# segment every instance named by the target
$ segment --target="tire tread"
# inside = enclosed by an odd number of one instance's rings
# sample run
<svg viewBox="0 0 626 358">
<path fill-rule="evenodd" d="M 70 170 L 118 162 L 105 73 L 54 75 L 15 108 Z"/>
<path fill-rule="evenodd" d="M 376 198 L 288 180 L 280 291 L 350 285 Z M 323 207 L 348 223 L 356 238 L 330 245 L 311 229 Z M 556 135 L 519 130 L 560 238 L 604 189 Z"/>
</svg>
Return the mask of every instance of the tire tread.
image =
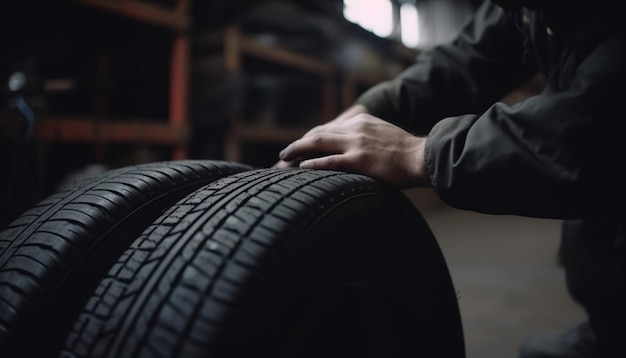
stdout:
<svg viewBox="0 0 626 358">
<path fill-rule="evenodd" d="M 0 311 L 7 313 L 0 316 L 0 351 L 12 341 L 15 334 L 29 324 L 32 310 L 43 305 L 46 297 L 53 292 L 65 273 L 82 254 L 96 243 L 114 225 L 131 217 L 136 209 L 156 198 L 174 193 L 182 187 L 196 188 L 222 176 L 253 169 L 247 165 L 218 161 L 196 160 L 149 163 L 110 170 L 95 177 L 81 180 L 45 198 L 17 218 L 0 233 L 0 297 L 5 297 L 5 293 L 13 298 L 9 301 L 0 299 Z"/>
</svg>

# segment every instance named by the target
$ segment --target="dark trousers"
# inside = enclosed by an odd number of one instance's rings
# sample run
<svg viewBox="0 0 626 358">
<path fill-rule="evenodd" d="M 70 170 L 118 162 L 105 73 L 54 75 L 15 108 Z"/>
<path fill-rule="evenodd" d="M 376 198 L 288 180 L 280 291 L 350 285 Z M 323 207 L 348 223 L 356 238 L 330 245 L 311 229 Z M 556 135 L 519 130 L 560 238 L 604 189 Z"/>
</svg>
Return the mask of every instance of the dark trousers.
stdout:
<svg viewBox="0 0 626 358">
<path fill-rule="evenodd" d="M 565 221 L 563 225 L 563 234 L 560 252 L 561 259 L 565 269 L 568 290 L 574 299 L 585 309 L 594 332 L 602 357 L 610 358 L 617 357 L 622 358 L 626 357 L 626 228 L 624 221 L 608 220 L 587 220 Z"/>
</svg>

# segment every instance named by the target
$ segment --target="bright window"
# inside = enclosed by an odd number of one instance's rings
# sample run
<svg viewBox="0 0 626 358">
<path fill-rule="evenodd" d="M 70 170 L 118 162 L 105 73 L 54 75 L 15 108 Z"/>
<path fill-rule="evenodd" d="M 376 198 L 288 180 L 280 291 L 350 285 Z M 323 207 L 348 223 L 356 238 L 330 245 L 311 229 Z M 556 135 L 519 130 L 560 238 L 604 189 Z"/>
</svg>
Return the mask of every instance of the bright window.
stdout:
<svg viewBox="0 0 626 358">
<path fill-rule="evenodd" d="M 370 31 L 380 37 L 389 37 L 393 32 L 394 23 L 393 18 L 393 7 L 390 0 L 344 0 L 344 16 L 347 20 L 357 24 L 365 29 Z"/>
<path fill-rule="evenodd" d="M 403 3 L 400 7 L 400 18 L 401 36 L 401 40 L 405 46 L 415 48 L 419 43 L 419 29 L 418 14 L 417 9 L 415 5 L 410 3 Z"/>
<path fill-rule="evenodd" d="M 343 0 L 344 5 L 343 14 L 346 19 L 381 37 L 397 37 L 405 46 L 414 48 L 418 46 L 419 42 L 419 24 L 418 11 L 415 3 L 411 1 L 383 0 Z M 397 10 L 399 2 L 399 19 L 394 20 L 394 6 Z M 399 21 L 398 30 L 394 35 L 394 29 L 396 25 L 393 21 Z"/>
</svg>

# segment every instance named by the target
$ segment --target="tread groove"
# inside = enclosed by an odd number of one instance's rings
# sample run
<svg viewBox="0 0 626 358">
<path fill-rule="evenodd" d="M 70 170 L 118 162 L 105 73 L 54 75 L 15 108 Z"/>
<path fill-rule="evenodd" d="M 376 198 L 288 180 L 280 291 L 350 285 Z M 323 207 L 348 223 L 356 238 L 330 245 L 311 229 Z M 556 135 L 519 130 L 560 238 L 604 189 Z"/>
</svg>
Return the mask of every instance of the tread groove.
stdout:
<svg viewBox="0 0 626 358">
<path fill-rule="evenodd" d="M 94 243 L 102 241 L 109 232 L 108 227 L 115 225 L 117 231 L 132 229 L 131 223 L 139 219 L 151 206 L 142 203 L 173 203 L 191 190 L 227 175 L 253 169 L 243 164 L 202 160 L 185 160 L 181 161 L 151 163 L 110 170 L 92 178 L 86 178 L 62 189 L 42 200 L 11 223 L 0 234 L 0 274 L 13 275 L 18 274 L 25 280 L 29 277 L 44 281 L 34 283 L 35 290 L 20 291 L 22 301 L 29 302 L 40 289 L 45 297 L 53 293 L 59 297 L 45 302 L 60 301 L 64 294 L 73 294 L 72 289 L 66 293 L 51 288 L 60 286 L 60 279 L 67 280 L 62 270 L 80 271 L 80 267 L 70 262 L 61 262 L 60 258 L 82 259 L 84 253 L 96 247 Z M 14 331 L 12 322 L 0 322 L 0 350 L 6 347 L 17 346 L 17 340 L 8 337 L 15 335 L 28 342 L 28 332 Z M 12 320 L 19 320 L 26 312 L 18 311 L 12 314 Z M 20 262 L 25 259 L 31 260 L 30 270 Z M 116 257 L 98 258 L 102 262 L 114 261 Z M 129 223 L 127 227 L 116 225 L 121 219 Z M 14 271 L 13 265 L 25 268 Z M 161 210 L 153 210 L 156 218 Z M 37 309 L 44 308 L 37 302 Z M 43 239 L 50 240 L 49 246 Z M 47 271 L 56 273 L 48 276 Z"/>
</svg>

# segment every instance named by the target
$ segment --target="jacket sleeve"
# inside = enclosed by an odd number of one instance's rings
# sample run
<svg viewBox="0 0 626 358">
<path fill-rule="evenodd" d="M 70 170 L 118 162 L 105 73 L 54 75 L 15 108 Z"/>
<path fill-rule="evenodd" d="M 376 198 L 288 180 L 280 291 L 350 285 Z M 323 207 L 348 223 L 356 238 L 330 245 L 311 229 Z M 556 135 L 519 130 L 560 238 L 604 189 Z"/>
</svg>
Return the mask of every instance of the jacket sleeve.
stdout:
<svg viewBox="0 0 626 358">
<path fill-rule="evenodd" d="M 365 106 L 371 114 L 396 124 L 416 134 L 426 134 L 438 120 L 446 117 L 468 113 L 481 113 L 491 104 L 501 98 L 507 93 L 525 82 L 538 71 L 536 67 L 523 63 L 523 36 L 516 26 L 512 18 L 502 9 L 494 5 L 489 1 L 485 1 L 463 28 L 453 43 L 439 46 L 419 54 L 415 63 L 392 80 L 377 85 L 359 97 L 356 102 Z"/>
<path fill-rule="evenodd" d="M 426 147 L 426 162 L 435 189 L 444 201 L 458 208 L 497 214 L 511 214 L 559 219 L 602 217 L 616 210 L 624 214 L 626 178 L 623 168 L 626 161 L 626 129 L 623 106 L 626 95 L 624 60 L 626 52 L 623 34 L 617 34 L 604 40 L 580 62 L 576 68 L 569 86 L 556 92 L 549 84 L 544 92 L 512 107 L 497 103 L 481 114 L 446 118 L 434 126 L 428 137 Z"/>
</svg>

